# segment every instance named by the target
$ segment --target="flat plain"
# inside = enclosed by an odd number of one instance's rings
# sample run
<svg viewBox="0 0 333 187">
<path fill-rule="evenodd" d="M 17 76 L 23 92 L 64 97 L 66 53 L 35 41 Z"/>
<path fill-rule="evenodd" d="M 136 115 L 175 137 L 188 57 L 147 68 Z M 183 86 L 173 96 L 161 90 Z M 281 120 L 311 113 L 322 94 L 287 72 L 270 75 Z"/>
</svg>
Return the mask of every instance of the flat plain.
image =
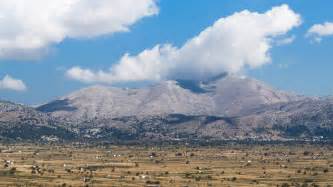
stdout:
<svg viewBox="0 0 333 187">
<path fill-rule="evenodd" d="M 278 186 L 282 187 L 295 186 L 333 186 L 333 145 L 291 144 L 271 144 L 259 145 L 227 144 L 215 146 L 182 146 L 178 145 L 168 146 L 128 146 L 120 145 L 86 146 L 74 144 L 58 145 L 14 144 L 8 145 L 0 144 L 0 186 L 134 186 L 167 186 L 182 187 L 187 186 L 191 187 L 218 186 Z"/>
</svg>

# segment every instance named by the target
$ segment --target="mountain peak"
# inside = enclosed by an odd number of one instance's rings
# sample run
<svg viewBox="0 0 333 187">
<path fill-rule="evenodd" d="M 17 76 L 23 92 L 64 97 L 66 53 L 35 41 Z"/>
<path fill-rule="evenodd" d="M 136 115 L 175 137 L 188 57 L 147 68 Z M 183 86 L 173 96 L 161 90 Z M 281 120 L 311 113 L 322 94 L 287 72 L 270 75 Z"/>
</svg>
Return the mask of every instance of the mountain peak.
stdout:
<svg viewBox="0 0 333 187">
<path fill-rule="evenodd" d="M 188 115 L 201 115 L 234 116 L 248 110 L 264 105 L 290 101 L 296 98 L 290 94 L 276 90 L 257 80 L 230 74 L 224 74 L 205 81 L 181 80 L 172 80 L 162 81 L 149 87 L 134 89 L 119 88 L 103 86 L 98 85 L 82 89 L 60 99 L 49 103 L 38 108 L 40 110 L 50 112 L 50 114 L 56 117 L 63 117 L 78 120 L 87 120 L 97 118 L 111 118 L 127 116 L 147 116 L 165 114 L 172 114 L 176 113 Z"/>
<path fill-rule="evenodd" d="M 80 89 L 80 90 L 74 92 L 67 96 L 65 97 L 68 97 L 80 95 L 85 94 L 99 94 L 109 92 L 113 90 L 119 90 L 120 88 L 104 86 L 100 85 L 94 85 L 89 87 L 88 87 Z"/>
</svg>

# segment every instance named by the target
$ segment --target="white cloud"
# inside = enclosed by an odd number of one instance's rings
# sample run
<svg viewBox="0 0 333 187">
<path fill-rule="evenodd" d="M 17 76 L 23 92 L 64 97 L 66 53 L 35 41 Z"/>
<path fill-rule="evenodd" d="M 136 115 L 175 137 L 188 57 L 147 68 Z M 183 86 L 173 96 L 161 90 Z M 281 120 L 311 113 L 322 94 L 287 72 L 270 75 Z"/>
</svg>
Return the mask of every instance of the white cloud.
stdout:
<svg viewBox="0 0 333 187">
<path fill-rule="evenodd" d="M 66 38 L 89 38 L 112 33 L 127 31 L 129 26 L 133 24 L 143 17 L 154 15 L 158 13 L 158 8 L 155 0 L 53 0 L 49 1 L 43 0 L 0 0 L 0 23 L 1 27 L 0 34 L 0 58 L 16 58 L 19 56 L 25 56 L 38 55 L 42 52 L 46 51 L 48 46 L 59 43 Z"/>
<path fill-rule="evenodd" d="M 107 72 L 101 70 L 99 71 L 94 71 L 87 69 L 83 69 L 79 67 L 74 67 L 68 70 L 66 74 L 68 77 L 82 82 L 89 83 L 101 82 L 102 83 L 132 82 L 141 81 L 157 81 L 162 79 L 166 77 L 169 69 L 172 65 L 172 61 L 174 56 L 178 52 L 176 48 L 172 48 L 171 45 L 165 45 L 163 46 L 156 46 L 152 49 L 146 50 L 142 52 L 136 56 L 130 56 L 129 54 L 125 54 L 120 60 L 118 64 L 112 66 L 111 70 Z"/>
<path fill-rule="evenodd" d="M 316 24 L 311 27 L 308 31 L 306 35 L 307 37 L 311 37 L 317 42 L 321 42 L 322 38 L 324 37 L 333 35 L 333 23 L 331 22 L 326 22 L 322 24 Z"/>
<path fill-rule="evenodd" d="M 11 77 L 12 76 L 7 75 L 1 80 L 0 81 L 0 90 L 8 90 L 21 91 L 25 91 L 27 88 L 23 81 L 21 80 L 16 79 Z"/>
<path fill-rule="evenodd" d="M 276 41 L 276 45 L 282 46 L 280 45 L 286 45 L 292 43 L 293 43 L 296 38 L 297 37 L 293 35 L 293 36 L 286 37 Z"/>
<path fill-rule="evenodd" d="M 218 20 L 211 26 L 207 28 L 198 35 L 186 42 L 182 47 L 178 48 L 169 44 L 161 45 L 156 45 L 154 48 L 145 50 L 134 57 L 126 53 L 116 64 L 111 67 L 109 71 L 95 71 L 88 69 L 83 69 L 79 67 L 75 67 L 67 71 L 67 76 L 73 79 L 85 82 L 92 83 L 100 82 L 113 84 L 119 82 L 148 81 L 157 81 L 163 79 L 174 79 L 178 78 L 197 79 L 201 79 L 217 75 L 223 72 L 237 73 L 245 68 L 256 68 L 261 66 L 270 62 L 271 58 L 269 52 L 273 45 L 277 43 L 279 39 L 283 38 L 291 29 L 301 24 L 301 18 L 286 5 L 281 5 L 270 10 L 264 13 L 251 12 L 246 10 Z M 289 40 L 287 43 L 293 42 Z"/>
</svg>

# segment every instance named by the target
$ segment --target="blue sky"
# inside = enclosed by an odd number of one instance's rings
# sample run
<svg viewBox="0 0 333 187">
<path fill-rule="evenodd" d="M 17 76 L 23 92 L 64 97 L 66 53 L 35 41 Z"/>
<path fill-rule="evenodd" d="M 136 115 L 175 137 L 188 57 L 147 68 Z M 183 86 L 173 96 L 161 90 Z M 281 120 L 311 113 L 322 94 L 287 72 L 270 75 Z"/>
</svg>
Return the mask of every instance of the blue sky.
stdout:
<svg viewBox="0 0 333 187">
<path fill-rule="evenodd" d="M 273 47 L 270 51 L 272 62 L 255 69 L 246 69 L 245 74 L 266 82 L 274 87 L 284 90 L 291 91 L 301 94 L 318 96 L 333 95 L 333 77 L 332 73 L 333 67 L 333 36 L 324 37 L 321 42 L 315 42 L 310 38 L 304 37 L 308 30 L 315 24 L 333 21 L 333 2 L 321 0 L 313 1 L 249 0 L 235 0 L 231 1 L 211 0 L 200 1 L 196 0 L 159 0 L 157 4 L 159 8 L 159 14 L 143 18 L 132 24 L 128 32 L 118 32 L 95 37 L 83 38 L 73 38 L 69 37 L 60 42 L 49 45 L 49 52 L 38 59 L 31 59 L 27 58 L 19 59 L 12 57 L 0 60 L 0 77 L 8 75 L 24 81 L 27 87 L 26 91 L 18 92 L 10 90 L 0 90 L 0 98 L 28 104 L 39 104 L 67 94 L 75 90 L 92 85 L 73 80 L 65 76 L 66 70 L 74 66 L 78 66 L 98 70 L 109 69 L 112 64 L 117 62 L 125 53 L 135 55 L 146 49 L 152 48 L 157 44 L 169 43 L 180 48 L 185 42 L 197 35 L 222 17 L 226 17 L 240 11 L 245 10 L 263 12 L 270 10 L 274 6 L 278 6 L 282 4 L 288 4 L 290 8 L 302 16 L 302 24 L 289 32 L 288 36 L 295 36 L 294 41 L 290 44 Z"/>
</svg>

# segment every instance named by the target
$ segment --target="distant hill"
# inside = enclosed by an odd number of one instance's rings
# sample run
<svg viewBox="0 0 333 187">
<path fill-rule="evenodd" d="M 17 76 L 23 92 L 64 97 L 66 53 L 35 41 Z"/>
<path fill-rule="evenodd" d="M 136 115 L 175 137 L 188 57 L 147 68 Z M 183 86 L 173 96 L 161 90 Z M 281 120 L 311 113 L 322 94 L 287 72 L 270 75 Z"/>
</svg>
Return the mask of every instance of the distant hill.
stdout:
<svg viewBox="0 0 333 187">
<path fill-rule="evenodd" d="M 39 140 L 43 138 L 47 139 L 51 137 L 57 137 L 62 140 L 69 140 L 74 138 L 75 134 L 68 130 L 59 126 L 58 122 L 51 117 L 44 113 L 36 111 L 34 108 L 9 102 L 4 101 L 0 101 L 0 140 L 16 139 L 19 140 Z"/>
<path fill-rule="evenodd" d="M 76 121 L 89 120 L 97 118 L 105 118 L 109 119 L 128 116 L 147 116 L 171 114 L 200 115 L 235 116 L 247 111 L 261 106 L 284 102 L 288 102 L 300 99 L 300 97 L 287 93 L 275 90 L 263 83 L 254 79 L 231 76 L 225 76 L 220 78 L 204 82 L 184 81 L 164 81 L 147 88 L 135 89 L 112 88 L 99 86 L 96 86 L 84 89 L 78 91 L 42 106 L 38 107 L 37 110 L 48 113 L 57 118 L 61 118 L 72 121 Z"/>
<path fill-rule="evenodd" d="M 140 142 L 149 140 L 156 141 L 163 141 L 168 140 L 173 141 L 184 140 L 188 141 L 223 140 L 240 140 L 251 139 L 260 141 L 265 140 L 324 140 L 333 139 L 333 98 L 309 98 L 277 90 L 255 79 L 240 77 L 232 75 L 223 75 L 207 81 L 178 80 L 174 81 L 164 81 L 148 87 L 136 89 L 130 89 L 96 86 L 83 89 L 36 108 L 1 101 L 0 108 L 0 136 L 5 139 L 66 140 L 136 141 Z"/>
</svg>

